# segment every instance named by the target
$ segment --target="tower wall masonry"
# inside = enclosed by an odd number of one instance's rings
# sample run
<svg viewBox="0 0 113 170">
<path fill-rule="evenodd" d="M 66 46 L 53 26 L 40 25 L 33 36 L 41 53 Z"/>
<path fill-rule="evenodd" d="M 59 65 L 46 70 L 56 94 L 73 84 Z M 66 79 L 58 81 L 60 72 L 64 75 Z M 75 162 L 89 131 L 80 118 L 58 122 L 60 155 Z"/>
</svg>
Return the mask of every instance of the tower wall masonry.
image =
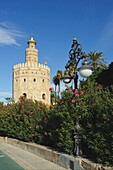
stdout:
<svg viewBox="0 0 113 170">
<path fill-rule="evenodd" d="M 32 36 L 31 38 L 28 42 L 28 46 L 27 50 L 29 48 L 30 55 L 29 57 L 26 53 L 26 61 L 27 62 L 14 65 L 13 70 L 13 80 L 12 78 L 13 84 L 13 98 L 15 102 L 19 102 L 18 101 L 21 95 L 22 97 L 24 93 L 25 95 L 26 93 L 27 98 L 30 99 L 44 102 L 50 104 L 50 90 L 49 92 L 50 84 L 50 68 L 46 65 L 45 65 L 38 63 L 38 52 L 36 57 L 36 51 L 39 51 L 35 48 L 36 43 L 33 38 Z"/>
</svg>

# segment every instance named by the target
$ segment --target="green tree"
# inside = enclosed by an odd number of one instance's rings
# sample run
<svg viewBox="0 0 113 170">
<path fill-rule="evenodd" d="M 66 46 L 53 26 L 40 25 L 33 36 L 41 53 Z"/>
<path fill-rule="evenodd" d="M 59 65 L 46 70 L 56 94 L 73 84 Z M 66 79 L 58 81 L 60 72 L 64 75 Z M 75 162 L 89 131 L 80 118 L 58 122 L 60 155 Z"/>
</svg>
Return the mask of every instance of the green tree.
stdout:
<svg viewBox="0 0 113 170">
<path fill-rule="evenodd" d="M 58 70 L 56 74 L 57 75 L 53 77 L 53 82 L 55 86 L 55 91 L 56 93 L 56 89 L 58 85 L 58 96 L 59 98 L 60 88 L 60 83 L 62 76 L 62 70 Z"/>
<path fill-rule="evenodd" d="M 56 95 L 57 85 L 59 85 L 59 80 L 57 76 L 54 76 L 52 80 L 53 80 L 53 84 L 55 85 L 55 96 L 54 94 L 55 100 L 55 105 L 56 103 L 56 99 L 57 93 Z"/>
<path fill-rule="evenodd" d="M 62 70 L 58 70 L 56 74 L 57 77 L 59 81 L 58 86 L 58 95 L 59 97 L 60 89 L 60 83 L 62 76 Z"/>
<path fill-rule="evenodd" d="M 96 51 L 88 53 L 88 57 L 87 55 L 89 61 L 89 65 L 91 65 L 94 69 L 94 70 L 98 68 L 105 69 L 106 67 L 106 63 L 104 58 L 102 57 L 104 56 L 103 52 L 97 52 Z"/>
<path fill-rule="evenodd" d="M 84 92 L 84 94 L 78 98 L 77 102 L 77 106 L 76 110 L 79 115 L 81 129 L 82 137 L 82 150 L 84 155 L 90 159 L 91 159 L 96 162 L 101 163 L 105 165 L 113 165 L 113 146 L 112 148 L 113 142 L 113 134 L 112 130 L 113 126 L 112 119 L 113 121 L 113 87 L 110 92 L 108 88 L 103 88 L 100 84 L 90 83 L 88 85 L 83 88 Z"/>
<path fill-rule="evenodd" d="M 111 63 L 110 63 L 107 69 L 102 71 L 103 72 L 99 73 L 96 79 L 96 81 L 100 84 L 101 84 L 105 87 L 109 86 L 107 87 L 109 87 L 113 85 L 113 62 Z"/>
<path fill-rule="evenodd" d="M 88 59 L 88 64 L 92 67 L 93 73 L 92 74 L 88 79 L 88 81 L 92 82 L 93 80 L 95 83 L 96 79 L 100 73 L 107 69 L 107 66 L 105 61 L 104 54 L 101 52 L 97 52 L 95 51 L 93 52 L 88 53 L 87 57 Z M 86 79 L 86 82 L 84 82 L 85 85 L 87 81 Z"/>
</svg>

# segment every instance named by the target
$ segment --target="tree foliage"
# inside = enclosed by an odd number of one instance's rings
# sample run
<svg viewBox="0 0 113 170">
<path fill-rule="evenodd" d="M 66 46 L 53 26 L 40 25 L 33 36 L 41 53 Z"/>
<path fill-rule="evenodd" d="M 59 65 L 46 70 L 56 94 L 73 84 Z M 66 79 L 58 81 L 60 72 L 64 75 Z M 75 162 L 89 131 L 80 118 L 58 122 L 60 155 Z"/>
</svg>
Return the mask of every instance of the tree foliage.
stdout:
<svg viewBox="0 0 113 170">
<path fill-rule="evenodd" d="M 105 69 L 106 67 L 106 63 L 104 57 L 103 58 L 104 54 L 101 52 L 97 52 L 96 51 L 88 53 L 88 56 L 87 56 L 89 60 L 89 65 L 93 66 L 94 70 L 98 68 Z"/>
<path fill-rule="evenodd" d="M 6 136 L 16 138 L 25 141 L 33 142 L 45 145 L 50 147 L 54 149 L 65 153 L 69 153 L 73 148 L 74 141 L 73 140 L 73 133 L 76 128 L 76 120 L 79 120 L 80 126 L 81 141 L 81 145 L 83 156 L 88 158 L 96 162 L 104 164 L 113 166 L 113 130 L 112 132 L 113 126 L 113 86 L 109 91 L 109 88 L 103 88 L 102 85 L 93 83 L 89 81 L 89 82 L 80 89 L 75 89 L 73 92 L 72 89 L 68 89 L 62 93 L 62 97 L 58 100 L 57 105 L 45 105 L 44 103 L 25 99 L 21 98 L 20 99 L 19 103 L 13 103 L 15 104 L 4 106 L 1 102 L 0 107 L 0 136 Z"/>
<path fill-rule="evenodd" d="M 113 85 L 113 61 L 106 70 L 104 70 L 100 73 L 98 75 L 96 79 L 97 82 L 101 84 L 105 87 L 108 87 L 106 86 L 111 87 L 109 86 Z"/>
</svg>

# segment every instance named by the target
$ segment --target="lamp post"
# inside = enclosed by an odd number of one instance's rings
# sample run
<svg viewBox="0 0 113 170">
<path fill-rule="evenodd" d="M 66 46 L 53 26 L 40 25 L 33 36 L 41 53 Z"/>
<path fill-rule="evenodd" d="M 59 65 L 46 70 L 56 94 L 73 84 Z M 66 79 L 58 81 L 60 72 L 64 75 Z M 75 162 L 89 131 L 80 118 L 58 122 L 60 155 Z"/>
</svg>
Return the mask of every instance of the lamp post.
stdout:
<svg viewBox="0 0 113 170">
<path fill-rule="evenodd" d="M 66 65 L 65 64 L 66 72 L 65 70 L 64 74 L 61 79 L 62 79 L 64 83 L 68 84 L 69 83 L 73 80 L 74 80 L 74 90 L 78 88 L 78 71 L 79 73 L 83 78 L 87 78 L 88 77 L 92 74 L 92 70 L 90 66 L 88 64 L 86 60 L 86 53 L 82 52 L 82 45 L 78 43 L 78 42 L 75 37 L 73 40 L 73 45 L 72 43 L 71 50 L 69 52 L 69 59 Z M 73 155 L 79 156 L 80 154 L 80 134 L 79 130 L 80 128 L 79 121 L 76 117 L 76 130 L 75 130 L 73 138 L 74 138 L 74 142 Z M 80 68 L 76 68 L 78 67 L 78 63 L 82 60 L 85 59 L 83 62 L 81 67 Z M 72 73 L 68 72 L 71 70 L 69 69 L 72 69 Z"/>
</svg>

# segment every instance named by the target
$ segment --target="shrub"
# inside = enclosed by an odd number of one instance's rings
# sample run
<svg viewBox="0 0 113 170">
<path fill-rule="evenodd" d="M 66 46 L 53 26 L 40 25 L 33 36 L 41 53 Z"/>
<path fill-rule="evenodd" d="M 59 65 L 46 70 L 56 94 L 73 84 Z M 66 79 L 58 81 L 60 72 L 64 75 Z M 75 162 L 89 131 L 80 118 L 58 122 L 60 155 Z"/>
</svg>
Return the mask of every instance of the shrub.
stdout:
<svg viewBox="0 0 113 170">
<path fill-rule="evenodd" d="M 93 83 L 89 83 L 81 88 L 83 89 L 76 89 L 73 91 L 69 89 L 63 92 L 61 99 L 58 99 L 56 107 L 52 105 L 50 106 L 44 104 L 44 103 L 25 99 L 21 98 L 19 102 L 11 105 L 4 106 L 0 103 L 0 136 L 6 136 L 16 138 L 25 141 L 33 142 L 45 145 L 57 150 L 61 152 L 68 153 L 72 150 L 73 146 L 73 133 L 76 129 L 76 120 L 79 120 L 80 126 L 80 132 L 82 137 L 81 140 L 81 144 L 83 155 L 84 156 L 96 162 L 101 163 L 105 165 L 109 165 L 113 166 L 113 130 L 112 132 L 113 126 L 113 88 L 111 85 L 110 89 L 104 88 L 100 85 Z"/>
<path fill-rule="evenodd" d="M 58 150 L 62 152 L 69 153 L 70 151 L 73 147 L 72 132 L 74 128 L 74 124 L 73 120 L 72 120 L 70 115 L 69 112 L 61 112 L 56 109 L 52 109 L 52 111 L 51 109 L 48 115 L 47 123 L 45 127 L 45 135 L 43 139 L 43 144 L 46 145 L 51 146 L 53 148 Z"/>
<path fill-rule="evenodd" d="M 89 84 L 84 89 L 85 93 L 80 97 L 82 98 L 78 98 L 78 105 L 76 109 L 76 110 L 79 115 L 81 128 L 82 136 L 82 146 L 83 154 L 85 155 L 89 158 L 99 163 L 101 163 L 107 165 L 113 165 L 113 138 L 113 130 L 112 132 L 113 126 L 113 93 L 106 88 L 106 89 L 101 86 L 102 85 Z"/>
</svg>

